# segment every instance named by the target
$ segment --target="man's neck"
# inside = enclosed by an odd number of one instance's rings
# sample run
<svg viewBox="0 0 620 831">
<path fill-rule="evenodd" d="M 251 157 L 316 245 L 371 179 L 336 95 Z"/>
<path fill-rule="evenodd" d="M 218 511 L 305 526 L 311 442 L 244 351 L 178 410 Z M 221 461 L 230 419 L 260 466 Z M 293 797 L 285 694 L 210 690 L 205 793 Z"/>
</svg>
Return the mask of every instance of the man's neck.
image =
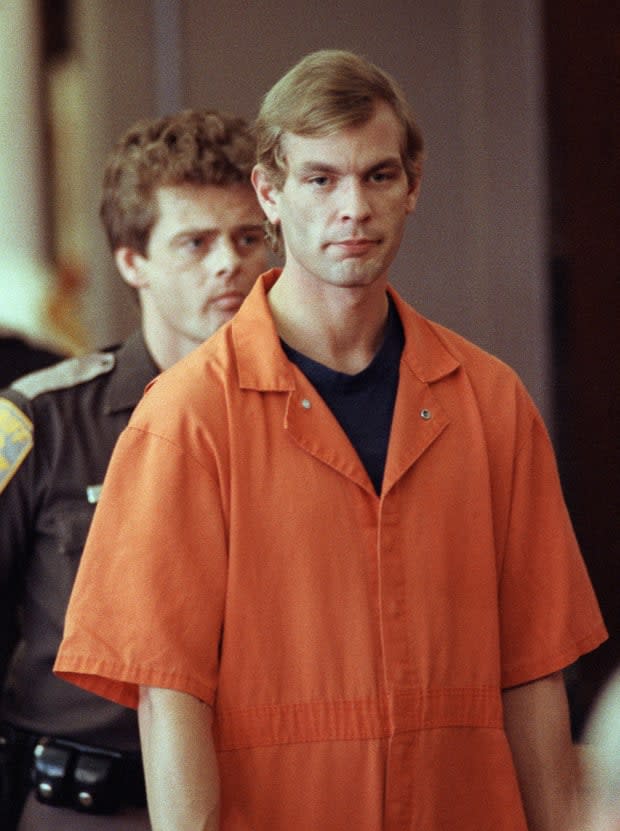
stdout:
<svg viewBox="0 0 620 831">
<path fill-rule="evenodd" d="M 316 361 L 335 370 L 349 374 L 357 374 L 369 365 L 382 343 L 388 314 L 388 302 L 385 289 L 386 281 L 380 281 L 370 286 L 343 288 L 327 284 L 302 285 L 294 277 L 288 278 L 285 270 L 269 292 L 268 300 L 280 336 L 289 346 Z"/>
<path fill-rule="evenodd" d="M 142 332 L 148 350 L 155 363 L 161 371 L 169 368 L 188 354 L 196 347 L 196 343 L 176 333 L 171 333 L 165 329 L 148 324 L 143 317 L 142 324 Z"/>
</svg>

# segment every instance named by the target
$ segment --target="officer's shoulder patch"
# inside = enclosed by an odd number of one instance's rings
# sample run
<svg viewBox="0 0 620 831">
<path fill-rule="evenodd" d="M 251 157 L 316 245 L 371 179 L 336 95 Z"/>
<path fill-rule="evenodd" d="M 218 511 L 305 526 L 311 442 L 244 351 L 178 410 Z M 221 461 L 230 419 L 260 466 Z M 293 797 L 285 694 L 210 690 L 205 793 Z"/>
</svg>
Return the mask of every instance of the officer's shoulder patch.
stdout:
<svg viewBox="0 0 620 831">
<path fill-rule="evenodd" d="M 68 359 L 46 368 L 33 372 L 12 383 L 11 388 L 30 399 L 45 393 L 67 389 L 89 381 L 109 372 L 115 367 L 115 355 L 109 352 L 96 352 L 87 355 Z"/>
<path fill-rule="evenodd" d="M 12 478 L 33 446 L 33 425 L 29 418 L 12 402 L 0 396 L 0 494 Z"/>
</svg>

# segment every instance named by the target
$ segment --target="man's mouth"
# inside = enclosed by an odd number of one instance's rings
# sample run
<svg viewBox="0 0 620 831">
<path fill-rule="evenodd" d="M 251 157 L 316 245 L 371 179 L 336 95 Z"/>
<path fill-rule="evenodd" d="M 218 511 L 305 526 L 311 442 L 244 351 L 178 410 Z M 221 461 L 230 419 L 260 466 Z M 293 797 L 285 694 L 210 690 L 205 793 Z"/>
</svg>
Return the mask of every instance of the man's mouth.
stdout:
<svg viewBox="0 0 620 831">
<path fill-rule="evenodd" d="M 240 292 L 227 292 L 212 298 L 209 305 L 221 311 L 236 311 L 240 306 L 245 298 L 244 294 Z"/>
<path fill-rule="evenodd" d="M 351 256 L 360 256 L 366 253 L 376 246 L 378 240 L 367 238 L 352 238 L 336 241 L 332 245 L 345 254 Z"/>
</svg>

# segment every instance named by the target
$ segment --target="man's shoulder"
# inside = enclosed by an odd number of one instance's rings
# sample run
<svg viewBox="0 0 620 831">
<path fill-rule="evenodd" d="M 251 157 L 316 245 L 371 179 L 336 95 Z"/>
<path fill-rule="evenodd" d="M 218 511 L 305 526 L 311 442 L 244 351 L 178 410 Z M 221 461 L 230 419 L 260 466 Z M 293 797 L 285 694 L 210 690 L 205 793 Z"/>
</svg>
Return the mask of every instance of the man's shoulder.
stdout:
<svg viewBox="0 0 620 831">
<path fill-rule="evenodd" d="M 470 401 L 482 417 L 507 424 L 511 424 L 522 416 L 527 424 L 534 418 L 538 418 L 536 407 L 518 372 L 503 360 L 467 338 L 442 324 L 425 317 L 407 304 L 404 315 L 407 338 L 405 360 L 418 376 L 427 383 L 446 382 L 453 391 L 457 402 L 462 406 L 465 401 Z"/>
<path fill-rule="evenodd" d="M 164 390 L 172 390 L 186 398 L 202 397 L 205 385 L 209 386 L 212 379 L 219 378 L 225 383 L 230 379 L 231 370 L 235 363 L 235 348 L 230 335 L 230 322 L 223 326 L 205 341 L 196 347 L 187 355 L 159 374 L 149 385 L 149 390 L 158 390 L 158 394 L 163 394 Z"/>
<path fill-rule="evenodd" d="M 478 366 L 483 369 L 511 376 L 517 375 L 515 370 L 499 357 L 465 336 L 435 321 L 426 320 L 427 325 L 431 328 L 435 335 L 449 350 L 460 363 L 472 366 Z"/>
<path fill-rule="evenodd" d="M 532 396 L 517 371 L 500 358 L 459 334 L 439 324 L 432 324 L 437 334 L 458 359 L 462 376 L 456 388 L 461 404 L 468 400 L 488 429 L 487 436 L 490 440 L 491 434 L 495 435 L 500 444 L 506 442 L 509 435 L 522 436 L 530 433 L 534 425 L 539 425 L 546 432 L 542 417 Z"/>
<path fill-rule="evenodd" d="M 500 358 L 458 332 L 440 323 L 425 316 L 401 299 L 399 305 L 399 311 L 404 324 L 407 337 L 411 338 L 411 349 L 417 362 L 423 363 L 430 377 L 441 367 L 456 369 L 459 365 L 467 372 L 483 377 L 488 373 L 493 376 L 514 380 L 518 379 L 516 371 Z"/>
<path fill-rule="evenodd" d="M 133 412 L 129 424 L 130 428 L 149 433 L 174 441 L 190 432 L 206 430 L 225 421 L 225 412 L 231 389 L 239 387 L 234 366 L 234 350 L 225 331 L 227 324 L 179 361 L 161 373 L 149 383 L 143 396 Z"/>
<path fill-rule="evenodd" d="M 114 369 L 116 363 L 115 348 L 94 352 L 86 355 L 67 359 L 52 366 L 30 373 L 15 381 L 2 394 L 9 398 L 15 397 L 22 400 L 33 401 L 41 396 L 73 389 L 107 375 Z"/>
<path fill-rule="evenodd" d="M 110 431 L 96 415 L 102 409 L 92 404 L 99 401 L 99 388 L 93 391 L 94 397 L 84 393 L 92 384 L 107 383 L 116 365 L 116 346 L 110 349 L 64 360 L 50 367 L 25 375 L 0 392 L 0 491 L 6 486 L 36 445 L 46 457 L 64 445 L 91 443 L 94 454 L 106 452 Z M 89 415 L 87 422 L 82 420 L 78 429 L 74 418 L 76 410 Z M 38 465 L 43 457 L 38 452 L 34 464 Z"/>
</svg>

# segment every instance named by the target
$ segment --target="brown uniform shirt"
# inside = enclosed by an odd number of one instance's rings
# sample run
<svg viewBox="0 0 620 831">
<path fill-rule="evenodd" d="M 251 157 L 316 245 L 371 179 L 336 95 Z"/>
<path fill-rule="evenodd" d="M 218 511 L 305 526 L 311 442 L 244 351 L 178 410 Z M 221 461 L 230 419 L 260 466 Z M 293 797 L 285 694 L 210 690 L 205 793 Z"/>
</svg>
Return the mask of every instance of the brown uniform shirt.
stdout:
<svg viewBox="0 0 620 831">
<path fill-rule="evenodd" d="M 135 712 L 79 690 L 55 677 L 51 671 L 62 633 L 65 611 L 87 533 L 112 449 L 146 385 L 159 372 L 137 332 L 122 347 L 68 360 L 22 378 L 0 394 L 0 638 L 0 676 L 7 674 L 0 709 L 0 719 L 30 732 L 59 736 L 120 750 L 138 750 L 139 744 Z"/>
</svg>

